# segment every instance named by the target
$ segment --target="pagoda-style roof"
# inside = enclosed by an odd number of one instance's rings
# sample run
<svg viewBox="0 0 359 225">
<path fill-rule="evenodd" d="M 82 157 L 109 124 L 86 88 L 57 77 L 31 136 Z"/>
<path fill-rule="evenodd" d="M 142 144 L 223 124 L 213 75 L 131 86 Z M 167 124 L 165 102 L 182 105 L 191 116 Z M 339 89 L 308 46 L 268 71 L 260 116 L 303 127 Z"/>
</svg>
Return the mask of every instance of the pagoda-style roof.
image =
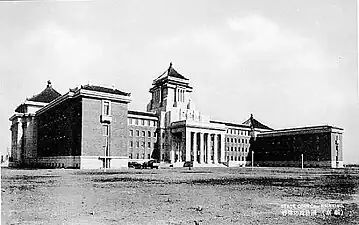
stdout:
<svg viewBox="0 0 359 225">
<path fill-rule="evenodd" d="M 261 129 L 273 130 L 273 129 L 263 124 L 257 120 L 253 118 L 253 114 L 251 114 L 250 118 L 244 122 L 242 123 L 244 124 L 254 128 Z"/>
<path fill-rule="evenodd" d="M 35 95 L 32 97 L 27 99 L 28 101 L 41 102 L 48 103 L 52 101 L 62 95 L 54 89 L 53 89 L 50 81 L 48 81 L 47 87 L 41 92 L 39 94 Z"/>
<path fill-rule="evenodd" d="M 189 79 L 178 73 L 172 66 L 172 62 L 171 61 L 169 68 L 159 76 L 156 80 L 158 80 L 165 77 L 172 77 L 181 79 L 185 80 L 189 80 Z"/>
</svg>

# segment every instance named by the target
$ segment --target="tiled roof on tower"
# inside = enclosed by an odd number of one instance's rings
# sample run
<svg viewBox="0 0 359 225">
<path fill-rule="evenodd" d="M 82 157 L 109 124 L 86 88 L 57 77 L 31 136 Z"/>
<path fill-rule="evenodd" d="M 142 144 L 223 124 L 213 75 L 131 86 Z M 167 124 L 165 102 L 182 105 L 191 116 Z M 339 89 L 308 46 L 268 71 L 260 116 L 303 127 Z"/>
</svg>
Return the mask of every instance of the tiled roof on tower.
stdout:
<svg viewBox="0 0 359 225">
<path fill-rule="evenodd" d="M 58 97 L 62 95 L 54 89 L 52 87 L 50 79 L 47 83 L 47 87 L 41 92 L 38 94 L 26 100 L 30 101 L 41 102 L 48 103 L 52 101 Z"/>
<path fill-rule="evenodd" d="M 250 118 L 244 122 L 243 123 L 243 124 L 248 125 L 251 127 L 259 129 L 262 129 L 273 130 L 273 129 L 263 124 L 257 120 L 253 118 L 253 114 L 251 114 Z"/>
<path fill-rule="evenodd" d="M 170 64 L 169 68 L 156 79 L 156 80 L 161 78 L 164 77 L 168 76 L 169 77 L 173 77 L 186 80 L 190 80 L 189 79 L 178 73 L 172 66 L 172 62 L 170 62 Z"/>
</svg>

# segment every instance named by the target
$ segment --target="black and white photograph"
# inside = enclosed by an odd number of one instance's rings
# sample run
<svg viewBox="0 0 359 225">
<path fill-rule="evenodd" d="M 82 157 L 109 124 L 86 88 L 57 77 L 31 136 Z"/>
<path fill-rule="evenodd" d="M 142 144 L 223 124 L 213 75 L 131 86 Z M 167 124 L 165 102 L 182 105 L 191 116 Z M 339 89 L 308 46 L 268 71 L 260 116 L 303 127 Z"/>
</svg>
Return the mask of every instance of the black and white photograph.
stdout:
<svg viewBox="0 0 359 225">
<path fill-rule="evenodd" d="M 1 224 L 46 225 L 50 224 L 69 225 L 259 225 L 265 224 L 332 225 L 359 225 L 359 150 L 358 1 L 354 0 L 153 0 L 48 0 L 0 1 L 0 105 L 1 201 Z"/>
</svg>

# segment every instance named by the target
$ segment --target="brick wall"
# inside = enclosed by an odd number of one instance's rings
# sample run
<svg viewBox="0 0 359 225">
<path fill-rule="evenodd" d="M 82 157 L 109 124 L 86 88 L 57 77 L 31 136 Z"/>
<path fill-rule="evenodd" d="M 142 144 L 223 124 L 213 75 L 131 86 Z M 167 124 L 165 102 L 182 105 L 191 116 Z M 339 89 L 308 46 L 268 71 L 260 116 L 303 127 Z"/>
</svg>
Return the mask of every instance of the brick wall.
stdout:
<svg viewBox="0 0 359 225">
<path fill-rule="evenodd" d="M 82 98 L 82 156 L 105 156 L 105 141 L 103 124 L 104 126 L 108 123 L 102 123 L 100 119 L 102 112 L 102 99 Z M 110 156 L 127 156 L 127 138 L 128 134 L 127 123 L 127 115 L 128 109 L 126 103 L 117 102 L 111 101 L 111 112 L 112 122 L 108 124 L 110 128 L 109 144 L 110 146 Z"/>
</svg>

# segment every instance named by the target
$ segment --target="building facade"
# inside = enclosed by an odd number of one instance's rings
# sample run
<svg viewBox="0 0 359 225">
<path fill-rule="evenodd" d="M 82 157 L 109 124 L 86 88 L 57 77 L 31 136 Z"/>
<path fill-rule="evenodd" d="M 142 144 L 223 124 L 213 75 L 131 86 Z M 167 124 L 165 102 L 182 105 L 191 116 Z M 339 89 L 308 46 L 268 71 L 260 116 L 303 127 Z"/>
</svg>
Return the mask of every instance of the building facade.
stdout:
<svg viewBox="0 0 359 225">
<path fill-rule="evenodd" d="M 280 130 L 273 130 L 252 117 L 240 124 L 213 120 L 196 108 L 191 96 L 193 89 L 188 79 L 176 71 L 171 64 L 166 71 L 154 80 L 150 89 L 151 96 L 146 112 L 129 110 L 130 94 L 116 89 L 90 85 L 85 85 L 73 89 L 61 96 L 49 83 L 45 90 L 21 104 L 10 119 L 12 144 L 11 149 L 10 166 L 28 166 L 35 167 L 92 169 L 105 168 L 120 168 L 127 167 L 129 161 L 145 162 L 151 159 L 157 159 L 164 163 L 169 163 L 175 166 L 183 166 L 185 162 L 191 161 L 195 167 L 247 166 L 255 160 L 255 165 L 266 166 L 298 166 L 298 154 L 305 154 L 306 166 L 339 167 L 343 166 L 342 145 L 342 137 L 343 129 L 327 126 Z"/>
</svg>

